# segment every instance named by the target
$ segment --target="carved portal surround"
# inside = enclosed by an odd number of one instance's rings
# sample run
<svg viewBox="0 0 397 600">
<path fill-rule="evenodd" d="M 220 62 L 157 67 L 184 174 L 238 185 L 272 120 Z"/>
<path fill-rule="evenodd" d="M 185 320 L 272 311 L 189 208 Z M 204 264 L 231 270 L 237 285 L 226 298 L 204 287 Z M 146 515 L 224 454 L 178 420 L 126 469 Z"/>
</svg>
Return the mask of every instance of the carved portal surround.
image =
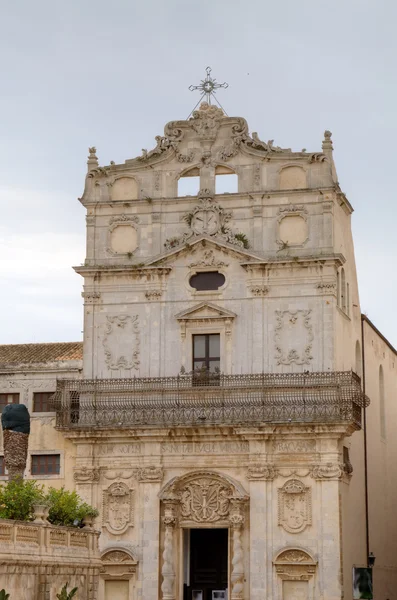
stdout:
<svg viewBox="0 0 397 600">
<path fill-rule="evenodd" d="M 242 537 L 248 502 L 248 495 L 239 483 L 225 475 L 209 471 L 195 471 L 183 476 L 175 478 L 168 482 L 160 493 L 163 534 L 164 538 L 161 567 L 161 600 L 176 600 L 178 586 L 180 595 L 182 582 L 177 586 L 176 574 L 181 572 L 178 562 L 182 560 L 182 550 L 176 552 L 177 540 L 181 539 L 180 530 L 184 528 L 229 528 L 231 535 L 231 553 L 229 593 L 230 600 L 244 600 L 244 559 Z"/>
</svg>

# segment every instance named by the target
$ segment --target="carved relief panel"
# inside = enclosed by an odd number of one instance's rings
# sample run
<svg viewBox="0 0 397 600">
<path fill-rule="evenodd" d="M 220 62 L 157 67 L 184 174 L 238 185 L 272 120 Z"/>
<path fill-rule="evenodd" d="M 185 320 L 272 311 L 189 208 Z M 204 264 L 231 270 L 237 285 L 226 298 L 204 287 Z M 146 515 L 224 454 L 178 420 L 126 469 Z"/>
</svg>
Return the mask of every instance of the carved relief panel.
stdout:
<svg viewBox="0 0 397 600">
<path fill-rule="evenodd" d="M 275 339 L 276 361 L 278 365 L 289 365 L 294 363 L 298 365 L 308 365 L 313 358 L 312 354 L 313 330 L 311 320 L 311 309 L 306 310 L 286 310 L 282 311 L 276 310 Z"/>
<path fill-rule="evenodd" d="M 285 483 L 283 487 L 278 490 L 278 524 L 282 526 L 284 530 L 290 533 L 298 533 L 302 531 L 309 525 L 311 525 L 312 516 L 311 515 L 312 508 L 311 503 L 311 489 L 303 484 L 300 480 L 294 479 L 290 479 Z"/>
<path fill-rule="evenodd" d="M 129 527 L 133 527 L 134 515 L 134 490 L 130 488 L 125 484 L 120 482 L 115 482 L 108 487 L 103 493 L 103 526 L 111 533 L 116 535 L 124 533 Z"/>
<path fill-rule="evenodd" d="M 116 316 L 106 316 L 105 333 L 102 342 L 105 355 L 105 362 L 110 370 L 117 369 L 138 369 L 140 362 L 139 358 L 140 350 L 140 339 L 139 320 L 138 315 L 120 315 Z"/>
<path fill-rule="evenodd" d="M 182 517 L 198 522 L 213 522 L 225 519 L 229 513 L 230 498 L 232 494 L 231 486 L 224 485 L 222 482 L 206 478 L 201 478 L 187 484 L 182 490 L 180 494 L 180 512 Z"/>
</svg>

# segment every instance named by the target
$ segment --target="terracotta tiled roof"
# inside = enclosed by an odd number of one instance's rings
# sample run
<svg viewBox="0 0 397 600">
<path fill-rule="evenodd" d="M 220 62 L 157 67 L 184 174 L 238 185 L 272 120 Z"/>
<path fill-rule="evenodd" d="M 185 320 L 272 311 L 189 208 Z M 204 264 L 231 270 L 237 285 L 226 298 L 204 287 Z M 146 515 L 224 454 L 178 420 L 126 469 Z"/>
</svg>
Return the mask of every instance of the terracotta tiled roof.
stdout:
<svg viewBox="0 0 397 600">
<path fill-rule="evenodd" d="M 61 361 L 82 360 L 83 352 L 83 342 L 67 342 L 65 343 L 20 344 L 6 345 L 0 345 L 0 365 L 28 364 L 43 363 L 47 363 Z"/>
</svg>

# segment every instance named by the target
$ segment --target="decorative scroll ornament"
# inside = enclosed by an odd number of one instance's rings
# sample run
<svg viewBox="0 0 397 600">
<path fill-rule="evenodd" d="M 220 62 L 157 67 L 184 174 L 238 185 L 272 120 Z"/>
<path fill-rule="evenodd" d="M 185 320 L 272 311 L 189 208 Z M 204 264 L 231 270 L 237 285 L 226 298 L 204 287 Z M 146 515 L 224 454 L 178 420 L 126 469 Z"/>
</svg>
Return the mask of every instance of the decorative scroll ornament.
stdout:
<svg viewBox="0 0 397 600">
<path fill-rule="evenodd" d="M 344 472 L 344 468 L 339 464 L 328 463 L 326 464 L 319 464 L 313 466 L 311 474 L 312 478 L 317 479 L 340 479 Z"/>
<path fill-rule="evenodd" d="M 110 533 L 117 534 L 124 533 L 129 527 L 133 527 L 133 518 L 134 514 L 133 505 L 133 490 L 129 488 L 126 484 L 119 482 L 115 482 L 108 487 L 103 493 L 103 525 Z"/>
<path fill-rule="evenodd" d="M 314 338 L 311 322 L 311 309 L 306 310 L 284 311 L 276 310 L 275 343 L 276 354 L 275 357 L 278 365 L 282 364 L 287 365 L 294 363 L 298 365 L 310 364 L 310 362 L 313 358 L 312 353 L 312 342 Z"/>
<path fill-rule="evenodd" d="M 137 479 L 141 482 L 161 482 L 163 478 L 164 473 L 164 469 L 160 467 L 150 466 L 148 467 L 143 467 L 138 469 L 136 475 Z"/>
<path fill-rule="evenodd" d="M 123 214 L 119 215 L 116 215 L 110 218 L 109 221 L 109 225 L 112 225 L 116 223 L 118 224 L 121 223 L 128 223 L 132 222 L 135 223 L 139 223 L 139 217 L 135 215 L 130 215 Z"/>
<path fill-rule="evenodd" d="M 307 487 L 299 480 L 295 479 L 291 479 L 286 482 L 283 487 L 278 490 L 278 522 L 287 532 L 294 533 L 298 533 L 304 530 L 307 526 L 311 524 L 311 489 Z"/>
<path fill-rule="evenodd" d="M 257 286 L 254 285 L 250 286 L 250 292 L 251 292 L 253 296 L 258 297 L 265 296 L 269 292 L 269 288 L 267 286 L 259 285 Z"/>
<path fill-rule="evenodd" d="M 95 482 L 99 481 L 100 477 L 100 470 L 97 468 L 91 468 L 84 467 L 80 468 L 76 468 L 74 472 L 74 479 L 76 482 L 83 483 Z"/>
<path fill-rule="evenodd" d="M 248 467 L 247 478 L 250 480 L 273 480 L 277 475 L 277 469 L 273 465 L 261 464 L 253 464 Z"/>
<path fill-rule="evenodd" d="M 140 348 L 140 337 L 138 316 L 122 315 L 116 316 L 107 316 L 107 321 L 105 329 L 105 334 L 102 341 L 104 350 L 106 363 L 109 369 L 138 369 L 140 362 L 139 358 Z"/>
<path fill-rule="evenodd" d="M 218 481 L 207 478 L 202 478 L 190 482 L 182 491 L 180 496 L 181 514 L 184 517 L 197 522 L 215 522 L 227 518 L 229 511 L 230 498 L 232 494 L 231 486 L 227 486 Z"/>
</svg>

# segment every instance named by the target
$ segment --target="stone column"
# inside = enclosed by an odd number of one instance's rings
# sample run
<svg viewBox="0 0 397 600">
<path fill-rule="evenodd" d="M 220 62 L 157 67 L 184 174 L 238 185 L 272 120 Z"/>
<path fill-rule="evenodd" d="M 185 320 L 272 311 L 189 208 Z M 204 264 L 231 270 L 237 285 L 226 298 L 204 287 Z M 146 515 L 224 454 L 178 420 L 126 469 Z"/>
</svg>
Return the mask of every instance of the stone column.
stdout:
<svg viewBox="0 0 397 600">
<path fill-rule="evenodd" d="M 176 505 L 176 501 L 170 500 L 166 500 L 164 503 L 164 510 L 163 523 L 165 527 L 165 531 L 164 548 L 162 556 L 163 560 L 161 572 L 163 580 L 161 586 L 162 596 L 162 600 L 175 600 L 175 577 L 174 554 L 174 530 L 176 522 L 175 509 Z"/>
<path fill-rule="evenodd" d="M 244 563 L 243 548 L 241 539 L 242 529 L 244 521 L 243 508 L 242 502 L 238 500 L 232 500 L 231 503 L 230 520 L 232 527 L 232 545 L 233 549 L 231 577 L 231 600 L 244 600 L 244 596 L 243 592 L 244 586 Z"/>
<path fill-rule="evenodd" d="M 252 463 L 248 468 L 247 477 L 250 481 L 250 486 L 249 490 L 250 498 L 250 600 L 263 600 L 267 595 L 267 582 L 266 578 L 269 562 L 266 558 L 269 548 L 268 537 L 268 522 L 267 513 L 269 509 L 269 505 L 267 499 L 267 490 L 269 485 L 271 486 L 276 473 L 275 469 L 272 465 L 268 465 L 263 462 Z M 271 563 L 272 554 L 271 553 L 270 562 Z"/>
<path fill-rule="evenodd" d="M 141 482 L 142 490 L 142 498 L 144 498 L 143 511 L 143 521 L 141 534 L 142 546 L 141 597 L 145 600 L 158 600 L 158 582 L 160 531 L 160 507 L 159 494 L 163 473 L 162 468 L 152 467 L 143 467 L 138 471 L 137 478 Z"/>
</svg>

